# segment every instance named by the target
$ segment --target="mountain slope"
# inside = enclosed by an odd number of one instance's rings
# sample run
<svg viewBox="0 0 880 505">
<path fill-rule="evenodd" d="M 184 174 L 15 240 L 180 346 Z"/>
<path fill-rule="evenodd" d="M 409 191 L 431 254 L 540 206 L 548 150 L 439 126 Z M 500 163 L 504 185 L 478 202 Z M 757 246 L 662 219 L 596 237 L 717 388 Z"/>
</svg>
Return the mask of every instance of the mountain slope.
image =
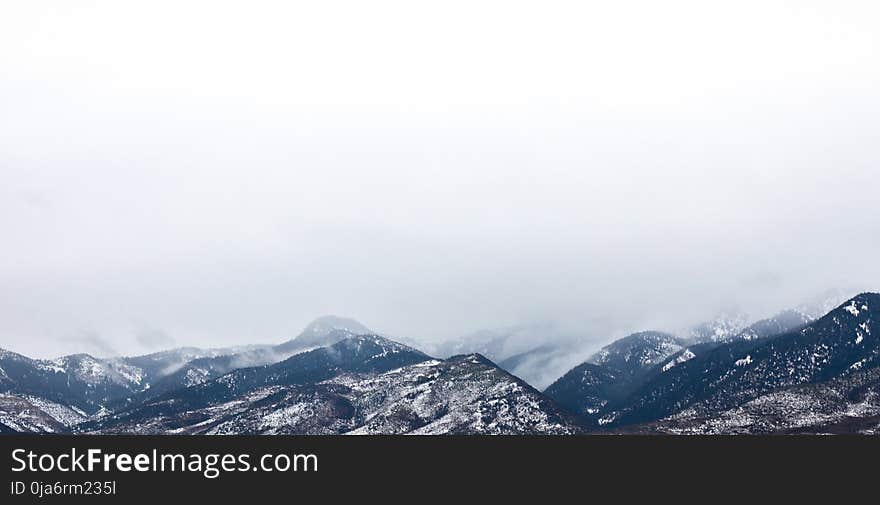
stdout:
<svg viewBox="0 0 880 505">
<path fill-rule="evenodd" d="M 73 426 L 87 419 L 87 415 L 81 410 L 46 400 L 42 398 L 28 395 L 0 394 L 0 434 L 4 431 L 9 432 L 34 433 L 62 433 L 67 431 Z"/>
<path fill-rule="evenodd" d="M 204 383 L 221 376 L 234 370 L 262 366 L 280 362 L 298 353 L 321 347 L 328 346 L 350 337 L 371 333 L 368 329 L 353 319 L 330 316 L 324 316 L 313 321 L 295 338 L 274 346 L 253 346 L 235 349 L 225 349 L 229 352 L 202 352 L 191 359 L 174 361 L 167 357 L 162 357 L 164 362 L 172 361 L 173 366 L 166 365 L 163 373 L 152 378 L 150 387 L 109 405 L 114 411 L 129 405 L 136 405 L 170 392 Z M 148 357 L 134 358 L 127 358 L 141 364 Z"/>
<path fill-rule="evenodd" d="M 344 373 L 360 373 L 381 372 L 430 359 L 427 355 L 408 347 L 375 335 L 364 335 L 345 339 L 333 345 L 294 355 L 286 360 L 270 365 L 235 370 L 215 379 L 183 389 L 179 389 L 121 410 L 96 422 L 96 426 L 150 422 L 158 417 L 172 420 L 183 417 L 186 412 L 202 409 L 241 397 L 245 397 L 270 386 L 290 386 L 319 382 Z"/>
<path fill-rule="evenodd" d="M 579 432 L 577 421 L 540 393 L 479 355 L 456 356 L 445 361 L 430 359 L 381 372 L 344 373 L 321 381 L 284 385 L 272 384 L 249 389 L 243 394 L 188 411 L 182 416 L 162 416 L 99 426 L 98 431 L 107 433 L 294 434 L 404 434 L 562 434 Z"/>
<path fill-rule="evenodd" d="M 720 314 L 713 319 L 697 326 L 692 329 L 688 338 L 692 343 L 723 342 L 733 339 L 744 331 L 748 323 L 748 318 L 744 313 L 735 312 L 733 313 L 724 313 Z"/>
<path fill-rule="evenodd" d="M 652 367 L 667 357 L 680 350 L 686 345 L 687 341 L 666 333 L 650 331 L 633 334 L 618 340 L 604 347 L 586 362 L 602 366 L 634 376 Z"/>
<path fill-rule="evenodd" d="M 876 367 L 880 362 L 880 331 L 876 322 L 880 313 L 880 295 L 867 293 L 858 296 L 802 329 L 767 339 L 739 340 L 718 346 L 655 377 L 627 399 L 609 407 L 614 412 L 609 414 L 617 425 L 649 422 L 669 416 L 699 402 L 706 410 L 714 412 L 729 409 L 776 389 L 802 384 L 828 381 L 858 370 Z"/>
<path fill-rule="evenodd" d="M 641 332 L 622 338 L 603 348 L 585 362 L 569 371 L 546 389 L 545 393 L 559 403 L 595 423 L 599 422 L 598 415 L 609 402 L 624 397 L 640 384 L 642 377 L 658 364 L 681 349 L 687 342 L 671 335 L 659 332 Z"/>
<path fill-rule="evenodd" d="M 748 326 L 731 340 L 754 340 L 779 335 L 799 328 L 813 321 L 815 319 L 797 310 L 786 310 L 766 319 L 758 321 Z"/>
<path fill-rule="evenodd" d="M 84 354 L 67 356 L 53 360 L 38 360 L 0 349 L 0 393 L 6 393 L 38 397 L 54 403 L 77 408 L 89 414 L 95 414 L 106 404 L 116 399 L 124 397 L 140 389 L 144 379 L 141 370 L 122 361 L 113 359 L 100 359 Z"/>
<path fill-rule="evenodd" d="M 275 346 L 274 350 L 279 353 L 287 353 L 309 348 L 320 347 L 331 345 L 349 336 L 376 334 L 355 319 L 333 316 L 322 316 L 311 322 L 298 336 L 291 340 Z"/>
<path fill-rule="evenodd" d="M 204 349 L 192 347 L 184 347 L 167 350 L 145 355 L 117 358 L 122 362 L 141 371 L 145 388 L 154 386 L 156 382 L 178 371 L 194 360 L 207 360 L 226 356 L 243 355 L 265 351 L 269 346 L 252 345 L 248 346 Z"/>
<path fill-rule="evenodd" d="M 631 433 L 703 434 L 826 433 L 847 433 L 880 434 L 880 367 L 856 372 L 825 382 L 788 387 L 767 393 L 738 406 L 719 412 L 707 408 L 699 403 L 656 423 L 631 427 L 625 430 Z"/>
<path fill-rule="evenodd" d="M 297 338 L 275 346 L 251 346 L 211 349 L 179 348 L 141 356 L 102 359 L 83 354 L 66 356 L 53 360 L 36 360 L 12 352 L 0 350 L 0 391 L 22 397 L 36 398 L 81 410 L 89 416 L 140 404 L 162 395 L 206 382 L 237 369 L 266 365 L 284 360 L 297 352 L 307 351 L 320 343 L 326 345 L 343 340 L 366 328 L 353 320 L 329 316 L 314 320 Z"/>
<path fill-rule="evenodd" d="M 804 328 L 811 318 L 796 310 L 788 310 L 740 329 L 737 318 L 721 318 L 725 323 L 703 325 L 704 328 L 715 328 L 704 335 L 712 335 L 701 342 L 676 338 L 662 333 L 648 332 L 627 337 L 611 344 L 552 384 L 544 391 L 561 404 L 582 415 L 597 426 L 610 423 L 622 415 L 616 411 L 625 408 L 633 395 L 643 394 L 657 404 L 671 399 L 670 393 L 665 389 L 651 390 L 651 384 L 662 384 L 667 380 L 674 381 L 679 372 L 676 368 L 687 363 L 697 362 L 721 348 L 743 342 L 742 346 L 759 345 L 757 341 Z M 667 414 L 681 408 L 680 399 L 667 406 Z M 625 417 L 619 422 L 627 422 Z"/>
</svg>

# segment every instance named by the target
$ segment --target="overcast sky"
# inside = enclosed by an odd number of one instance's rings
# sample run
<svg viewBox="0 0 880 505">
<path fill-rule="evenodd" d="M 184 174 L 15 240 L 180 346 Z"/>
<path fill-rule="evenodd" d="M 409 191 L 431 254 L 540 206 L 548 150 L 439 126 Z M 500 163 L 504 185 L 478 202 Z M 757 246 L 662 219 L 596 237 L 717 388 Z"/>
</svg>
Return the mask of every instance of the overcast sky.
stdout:
<svg viewBox="0 0 880 505">
<path fill-rule="evenodd" d="M 733 306 L 760 316 L 836 286 L 880 290 L 880 64 L 877 1 L 797 1 L 437 2 L 174 2 L 68 1 L 4 2 L 0 8 L 0 346 L 38 357 L 70 352 L 131 353 L 182 344 L 215 345 L 282 341 L 320 314 L 348 315 L 381 332 L 437 340 L 482 328 L 551 320 L 599 342 L 638 329 L 679 327 Z"/>
</svg>

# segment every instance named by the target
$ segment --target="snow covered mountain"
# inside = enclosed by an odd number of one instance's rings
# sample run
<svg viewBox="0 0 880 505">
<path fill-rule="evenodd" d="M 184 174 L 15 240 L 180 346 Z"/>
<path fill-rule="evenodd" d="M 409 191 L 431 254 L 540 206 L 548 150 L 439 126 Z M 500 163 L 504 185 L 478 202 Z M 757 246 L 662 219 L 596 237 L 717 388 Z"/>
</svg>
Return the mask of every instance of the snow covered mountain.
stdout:
<svg viewBox="0 0 880 505">
<path fill-rule="evenodd" d="M 597 416 L 608 402 L 625 396 L 636 387 L 647 373 L 670 356 L 683 349 L 687 341 L 662 332 L 641 332 L 620 339 L 605 347 L 582 363 L 565 374 L 547 388 L 544 392 L 564 406 L 588 419 L 590 423 L 598 422 Z"/>
<path fill-rule="evenodd" d="M 0 393 L 37 397 L 47 401 L 75 408 L 90 414 L 98 412 L 105 404 L 139 390 L 144 382 L 143 370 L 116 359 L 100 359 L 84 354 L 67 356 L 53 360 L 42 360 L 32 359 L 10 351 L 0 350 Z"/>
<path fill-rule="evenodd" d="M 296 338 L 275 347 L 276 352 L 282 353 L 309 348 L 331 345 L 348 336 L 365 335 L 375 333 L 354 319 L 329 315 L 320 317 L 311 322 Z"/>
<path fill-rule="evenodd" d="M 383 371 L 429 359 L 429 357 L 413 349 L 377 336 L 359 336 L 345 339 L 331 346 L 297 354 L 283 361 L 274 364 L 235 370 L 219 377 L 193 386 L 175 390 L 153 399 L 119 410 L 112 415 L 100 420 L 101 425 L 149 422 L 158 416 L 175 420 L 189 412 L 237 399 L 269 386 L 290 386 L 322 381 L 345 372 L 372 372 Z"/>
<path fill-rule="evenodd" d="M 81 354 L 41 361 L 0 349 L 0 432 L 54 433 L 351 434 L 376 433 L 453 434 L 564 434 L 588 431 L 642 433 L 877 433 L 880 429 L 880 294 L 864 293 L 846 301 L 818 319 L 795 309 L 749 325 L 717 324 L 698 341 L 659 332 L 640 332 L 611 343 L 561 376 L 542 393 L 477 352 L 436 359 L 402 343 L 374 334 L 355 321 L 331 317 L 312 322 L 299 337 L 275 346 L 209 350 L 181 348 L 145 356 L 103 359 Z M 554 344 L 529 348 L 505 358 L 505 368 L 534 370 L 554 366 L 563 347 Z M 497 336 L 481 343 L 502 342 L 501 354 L 509 352 L 508 339 Z"/>
<path fill-rule="evenodd" d="M 85 412 L 79 409 L 54 402 L 36 396 L 20 394 L 0 393 L 0 433 L 13 433 L 17 432 L 34 433 L 63 433 L 67 431 L 73 426 L 90 418 Z"/>
<path fill-rule="evenodd" d="M 237 399 L 213 405 L 188 413 L 187 422 L 168 424 L 164 419 L 146 424 L 113 426 L 103 432 L 176 433 L 228 434 L 555 434 L 577 433 L 579 429 L 576 420 L 529 386 L 499 369 L 478 354 L 440 360 L 429 360 L 381 373 L 363 374 L 346 373 L 324 381 L 287 387 L 269 386 L 258 388 Z"/>
<path fill-rule="evenodd" d="M 27 412 L 37 412 L 40 405 L 46 405 L 49 410 L 36 416 L 40 418 L 53 418 L 50 412 L 60 412 L 59 407 L 81 413 L 81 417 L 65 414 L 59 421 L 62 426 L 68 426 L 92 417 L 134 405 L 170 392 L 200 384 L 237 369 L 276 363 L 298 352 L 313 348 L 316 344 L 337 342 L 367 329 L 353 320 L 329 316 L 315 320 L 297 338 L 275 346 L 249 346 L 207 349 L 187 347 L 168 350 L 141 356 L 110 358 L 98 358 L 85 354 L 71 355 L 52 360 L 33 359 L 8 351 L 0 350 L 0 393 L 8 394 L 0 415 L 6 414 L 8 418 L 27 416 Z M 47 430 L 35 425 L 36 431 L 58 431 L 59 427 L 50 423 L 43 423 Z"/>
<path fill-rule="evenodd" d="M 880 294 L 865 293 L 850 300 L 818 320 L 802 328 L 769 338 L 753 340 L 738 340 L 694 353 L 695 357 L 655 375 L 627 398 L 605 406 L 604 418 L 609 424 L 622 425 L 652 422 L 669 417 L 693 407 L 700 416 L 706 417 L 730 410 L 763 396 L 796 386 L 842 380 L 854 373 L 880 366 L 880 329 L 876 326 L 880 315 Z"/>
<path fill-rule="evenodd" d="M 731 313 L 722 313 L 710 320 L 694 327 L 687 339 L 695 343 L 716 342 L 725 342 L 733 339 L 742 333 L 746 328 L 748 324 L 748 316 L 742 313 L 736 312 Z"/>
<path fill-rule="evenodd" d="M 648 331 L 633 334 L 618 340 L 606 346 L 593 356 L 589 358 L 586 362 L 620 371 L 632 376 L 655 365 L 672 354 L 683 348 L 687 342 L 672 335 L 660 332 Z"/>
<path fill-rule="evenodd" d="M 104 433 L 197 433 L 218 434 L 241 433 L 530 433 L 538 434 L 573 433 L 579 430 L 578 421 L 540 393 L 479 355 L 457 356 L 444 361 L 433 359 L 413 349 L 375 335 L 363 335 L 345 339 L 330 346 L 299 354 L 272 366 L 238 370 L 209 382 L 171 394 L 82 426 L 81 430 Z"/>
<path fill-rule="evenodd" d="M 268 346 L 251 345 L 245 346 L 202 349 L 204 348 L 186 347 L 176 348 L 145 355 L 117 358 L 121 361 L 132 367 L 140 369 L 146 383 L 151 385 L 162 378 L 174 373 L 182 368 L 187 364 L 195 360 L 207 359 L 256 352 L 267 348 Z"/>
<path fill-rule="evenodd" d="M 806 325 L 815 319 L 815 318 L 796 310 L 786 310 L 774 316 L 766 319 L 755 322 L 744 329 L 731 340 L 739 339 L 744 340 L 753 340 L 778 335 Z"/>
<path fill-rule="evenodd" d="M 880 367 L 849 373 L 830 381 L 788 387 L 766 393 L 735 407 L 718 412 L 699 403 L 657 422 L 622 429 L 626 431 L 640 433 L 691 434 L 758 434 L 777 433 L 800 434 L 830 434 L 839 433 L 880 434 Z"/>
<path fill-rule="evenodd" d="M 181 360 L 172 368 L 166 367 L 163 374 L 153 380 L 150 388 L 109 406 L 115 410 L 127 405 L 135 405 L 170 392 L 206 382 L 237 369 L 266 365 L 279 362 L 297 353 L 332 344 L 353 336 L 371 333 L 369 329 L 352 319 L 329 316 L 323 316 L 313 321 L 295 338 L 274 346 L 255 346 L 228 350 L 231 352 L 203 352 L 188 360 Z"/>
<path fill-rule="evenodd" d="M 860 322 L 857 328 L 838 326 L 854 315 L 845 308 L 878 305 L 871 302 L 872 294 L 865 294 L 852 300 L 818 321 L 811 322 L 808 316 L 798 311 L 791 310 L 742 328 L 736 333 L 713 332 L 714 337 L 697 342 L 649 333 L 654 338 L 646 339 L 637 334 L 615 342 L 566 374 L 545 390 L 550 397 L 584 417 L 585 421 L 596 428 L 653 422 L 676 414 L 693 404 L 703 402 L 702 416 L 708 406 L 720 411 L 732 407 L 766 392 L 802 383 L 831 379 L 846 371 L 838 369 L 816 378 L 807 369 L 806 359 L 814 354 L 823 356 L 832 337 L 823 337 L 822 344 L 811 343 L 809 335 L 841 335 L 851 330 L 865 335 L 870 331 L 870 317 Z M 765 353 L 779 361 L 768 375 L 752 376 L 753 372 L 743 374 L 757 357 Z M 853 365 L 863 359 L 870 359 L 871 350 L 867 355 L 841 358 L 850 366 L 864 366 L 869 362 Z M 780 345 L 795 357 L 786 357 L 780 353 Z M 770 366 L 765 359 L 759 366 Z M 726 329 L 739 325 L 724 325 Z"/>
<path fill-rule="evenodd" d="M 838 289 L 832 289 L 811 298 L 793 308 L 785 310 L 771 317 L 749 324 L 749 317 L 743 312 L 723 312 L 711 320 L 698 325 L 690 330 L 687 337 L 692 343 L 703 343 L 712 342 L 721 343 L 739 339 L 748 340 L 776 335 L 786 332 L 820 318 L 852 297 L 857 292 Z"/>
</svg>

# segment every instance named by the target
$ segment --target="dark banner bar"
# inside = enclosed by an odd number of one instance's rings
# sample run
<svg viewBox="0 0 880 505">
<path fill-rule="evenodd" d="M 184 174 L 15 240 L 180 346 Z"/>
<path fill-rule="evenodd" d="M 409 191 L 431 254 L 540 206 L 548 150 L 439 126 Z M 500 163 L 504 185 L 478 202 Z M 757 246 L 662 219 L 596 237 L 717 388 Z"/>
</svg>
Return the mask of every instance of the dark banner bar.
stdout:
<svg viewBox="0 0 880 505">
<path fill-rule="evenodd" d="M 401 500 L 448 496 L 469 502 L 477 498 L 516 498 L 527 492 L 555 496 L 571 492 L 585 498 L 611 492 L 619 499 L 683 499 L 740 494 L 745 501 L 769 496 L 841 497 L 875 488 L 880 438 L 860 437 L 811 438 L 793 437 L 400 437 L 197 437 L 1 436 L 3 503 L 122 503 L 129 499 L 177 500 L 209 499 L 219 503 L 242 503 L 263 497 L 283 496 L 286 504 L 304 500 L 378 499 Z"/>
</svg>

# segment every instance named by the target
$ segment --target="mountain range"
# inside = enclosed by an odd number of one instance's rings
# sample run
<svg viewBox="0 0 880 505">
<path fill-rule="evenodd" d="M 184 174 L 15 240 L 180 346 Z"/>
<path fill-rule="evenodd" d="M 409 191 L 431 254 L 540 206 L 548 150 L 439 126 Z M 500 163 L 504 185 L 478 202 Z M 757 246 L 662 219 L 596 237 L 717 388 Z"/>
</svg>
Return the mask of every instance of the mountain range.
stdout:
<svg viewBox="0 0 880 505">
<path fill-rule="evenodd" d="M 545 342 L 532 348 L 525 344 L 534 329 L 487 332 L 472 341 L 459 339 L 429 353 L 376 333 L 352 319 L 328 316 L 313 321 L 296 337 L 280 344 L 216 349 L 180 348 L 137 357 L 101 358 L 78 354 L 47 361 L 0 349 L 0 433 L 269 434 L 565 434 L 596 433 L 705 434 L 752 433 L 877 433 L 880 425 L 880 294 L 863 293 L 821 313 L 800 307 L 751 323 L 741 316 L 725 314 L 680 335 L 647 330 L 613 341 L 539 390 L 533 378 L 519 376 L 517 369 L 544 370 L 572 356 L 570 342 Z"/>
</svg>

